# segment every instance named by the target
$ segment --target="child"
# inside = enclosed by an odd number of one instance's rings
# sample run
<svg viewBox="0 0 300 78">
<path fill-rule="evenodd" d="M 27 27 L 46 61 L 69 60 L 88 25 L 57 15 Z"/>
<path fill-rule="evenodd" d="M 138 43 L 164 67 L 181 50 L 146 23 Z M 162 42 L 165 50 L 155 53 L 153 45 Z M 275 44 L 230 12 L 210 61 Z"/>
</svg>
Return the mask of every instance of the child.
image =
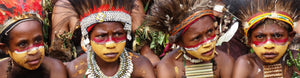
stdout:
<svg viewBox="0 0 300 78">
<path fill-rule="evenodd" d="M 77 13 L 81 17 L 80 23 L 83 41 L 84 45 L 87 49 L 86 54 L 84 54 L 69 63 L 67 66 L 68 71 L 71 78 L 76 77 L 74 78 L 81 77 L 79 78 L 85 77 L 92 78 L 96 77 L 97 78 L 106 78 L 110 77 L 115 78 L 141 78 L 139 77 L 146 78 L 154 78 L 153 66 L 148 59 L 142 56 L 132 53 L 125 48 L 126 40 L 130 40 L 132 39 L 130 35 L 131 31 L 131 18 L 130 13 L 132 5 L 134 0 L 115 0 L 111 1 L 97 0 L 68 0 L 72 5 Z"/>
<path fill-rule="evenodd" d="M 212 9 L 214 5 L 214 1 L 208 0 L 157 0 L 153 5 L 149 19 L 148 25 L 164 32 L 169 33 L 170 39 L 169 37 L 170 42 L 175 44 L 179 46 L 179 49 L 173 49 L 173 51 L 167 54 L 160 62 L 157 66 L 157 74 L 158 78 L 175 78 L 192 77 L 203 78 L 201 77 L 231 78 L 231 74 L 233 65 L 233 58 L 215 47 L 216 42 L 218 38 L 218 32 L 216 29 L 216 21 Z"/>
<path fill-rule="evenodd" d="M 295 17 L 299 15 L 299 10 L 295 9 L 294 4 L 295 6 L 298 0 L 242 0 L 236 1 L 238 0 L 234 0 L 226 5 L 231 6 L 230 11 L 243 23 L 245 34 L 247 40 L 247 44 L 252 48 L 253 53 L 241 56 L 236 61 L 234 70 L 233 74 L 233 78 L 264 78 L 262 77 L 269 78 L 280 78 L 278 77 L 290 78 L 293 72 L 293 66 L 287 66 L 287 60 L 295 58 L 290 58 L 291 55 L 295 56 L 296 51 L 287 50 L 289 45 L 293 39 L 294 35 L 295 35 L 293 22 Z"/>
<path fill-rule="evenodd" d="M 0 18 L 1 20 L 0 48 L 11 57 L 6 58 L 0 62 L 0 78 L 57 78 L 66 78 L 67 74 L 64 66 L 62 62 L 58 60 L 50 58 L 45 56 L 45 51 L 43 39 L 42 19 L 40 16 L 42 12 L 41 0 L 26 0 L 22 1 L 16 0 L 1 0 L 0 4 L 1 8 Z"/>
</svg>

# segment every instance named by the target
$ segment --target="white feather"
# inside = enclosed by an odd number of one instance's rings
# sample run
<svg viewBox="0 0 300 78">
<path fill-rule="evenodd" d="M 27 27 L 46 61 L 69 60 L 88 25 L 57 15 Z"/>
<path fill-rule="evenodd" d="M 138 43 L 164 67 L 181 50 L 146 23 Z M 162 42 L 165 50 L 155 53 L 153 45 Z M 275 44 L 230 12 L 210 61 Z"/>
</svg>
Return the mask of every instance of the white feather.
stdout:
<svg viewBox="0 0 300 78">
<path fill-rule="evenodd" d="M 228 42 L 230 39 L 231 41 L 231 39 L 235 34 L 238 28 L 239 24 L 238 22 L 235 22 L 226 33 L 219 38 L 217 42 L 216 46 L 220 46 L 223 42 Z"/>
</svg>

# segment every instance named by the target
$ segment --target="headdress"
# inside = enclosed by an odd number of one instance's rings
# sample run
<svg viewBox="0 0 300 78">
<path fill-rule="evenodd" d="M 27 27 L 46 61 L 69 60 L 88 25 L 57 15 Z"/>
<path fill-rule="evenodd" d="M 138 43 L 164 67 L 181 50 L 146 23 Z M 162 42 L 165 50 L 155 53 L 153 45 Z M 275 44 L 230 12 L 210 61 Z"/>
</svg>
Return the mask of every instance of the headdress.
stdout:
<svg viewBox="0 0 300 78">
<path fill-rule="evenodd" d="M 149 20 L 147 24 L 151 27 L 152 27 L 165 32 L 165 33 L 169 33 L 170 37 L 172 38 L 172 37 L 176 39 L 180 35 L 192 24 L 200 18 L 204 16 L 211 16 L 213 19 L 213 9 L 214 5 L 213 1 L 209 0 L 164 0 L 156 0 L 154 4 L 151 9 L 151 13 L 147 20 Z M 171 42 L 175 42 L 173 41 L 171 40 Z"/>
<path fill-rule="evenodd" d="M 247 36 L 248 36 L 249 29 L 254 28 L 256 25 L 265 21 L 265 19 L 271 19 L 281 21 L 289 25 L 293 30 L 294 26 L 294 22 L 300 14 L 299 7 L 300 0 L 225 0 L 225 2 L 229 7 L 229 11 L 237 17 L 242 22 L 246 37 Z"/>
<path fill-rule="evenodd" d="M 42 18 L 41 17 L 43 9 L 42 6 L 42 0 L 1 0 L 0 3 L 0 21 L 1 27 L 0 29 L 1 37 L 6 36 L 7 36 L 9 31 L 11 30 L 17 25 L 22 22 L 30 20 L 37 20 L 41 22 L 42 22 Z"/>
<path fill-rule="evenodd" d="M 149 16 L 147 18 L 147 25 L 153 28 L 164 32 L 169 34 L 169 44 L 166 45 L 164 52 L 167 52 L 172 45 L 178 38 L 183 33 L 195 22 L 200 18 L 204 16 L 209 16 L 213 19 L 215 19 L 215 17 L 213 15 L 213 10 L 215 2 L 212 0 L 156 0 L 151 8 L 151 12 Z M 161 54 L 164 55 L 164 54 L 165 53 Z"/>
<path fill-rule="evenodd" d="M 124 30 L 128 31 L 127 32 L 127 39 L 131 40 L 131 35 L 130 37 L 131 29 L 131 18 L 130 14 L 131 8 L 133 4 L 133 0 L 69 0 L 72 5 L 77 13 L 80 17 L 80 24 L 84 46 L 87 48 L 87 60 L 88 68 L 86 74 L 88 77 L 107 78 L 109 77 L 105 75 L 104 75 L 101 70 L 99 66 L 97 64 L 95 60 L 95 54 L 90 45 L 89 34 L 88 34 L 95 25 L 95 24 L 105 22 L 121 22 L 124 26 Z M 124 48 L 124 50 L 119 57 L 120 59 L 120 65 L 119 69 L 115 75 L 110 77 L 113 78 L 126 78 L 130 77 L 133 70 L 133 66 L 131 58 L 131 56 L 129 56 L 129 52 Z"/>
<path fill-rule="evenodd" d="M 89 40 L 88 33 L 93 27 L 95 23 L 110 22 L 119 22 L 123 23 L 124 27 L 124 31 L 125 29 L 127 32 L 127 39 L 131 40 L 131 35 L 130 37 L 131 29 L 131 18 L 130 14 L 131 8 L 133 4 L 133 0 L 109 0 L 105 1 L 101 0 L 69 0 L 77 13 L 80 17 L 80 24 L 82 35 L 84 47 L 85 45 L 87 47 L 90 42 Z"/>
</svg>

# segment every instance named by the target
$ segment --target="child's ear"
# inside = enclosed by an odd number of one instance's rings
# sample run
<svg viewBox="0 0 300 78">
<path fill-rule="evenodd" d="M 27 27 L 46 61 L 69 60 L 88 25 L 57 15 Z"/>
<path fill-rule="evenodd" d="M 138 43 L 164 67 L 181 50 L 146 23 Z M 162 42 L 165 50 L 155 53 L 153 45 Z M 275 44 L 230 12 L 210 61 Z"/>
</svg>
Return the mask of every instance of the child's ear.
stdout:
<svg viewBox="0 0 300 78">
<path fill-rule="evenodd" d="M 294 31 L 288 33 L 289 36 L 287 37 L 289 37 L 288 40 L 290 43 L 292 41 L 295 36 L 296 32 Z"/>
<path fill-rule="evenodd" d="M 0 43 L 0 49 L 7 54 L 9 53 L 7 53 L 8 51 L 8 47 L 4 44 L 6 43 Z"/>
</svg>

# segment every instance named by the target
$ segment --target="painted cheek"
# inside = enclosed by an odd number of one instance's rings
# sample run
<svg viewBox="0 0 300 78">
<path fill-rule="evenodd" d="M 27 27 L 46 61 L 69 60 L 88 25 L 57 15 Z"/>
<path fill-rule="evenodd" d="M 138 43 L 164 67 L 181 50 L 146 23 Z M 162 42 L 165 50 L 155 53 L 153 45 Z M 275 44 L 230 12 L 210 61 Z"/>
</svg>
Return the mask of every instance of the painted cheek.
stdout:
<svg viewBox="0 0 300 78">
<path fill-rule="evenodd" d="M 258 57 L 266 63 L 269 63 L 270 64 L 278 61 L 285 53 L 287 49 L 290 42 L 287 42 L 283 45 L 278 45 L 274 43 L 268 43 L 262 46 L 257 46 L 253 44 L 251 46 Z M 265 59 L 265 58 L 262 54 L 266 52 L 274 52 L 279 53 L 278 56 L 272 59 Z M 265 49 L 265 47 L 267 47 L 270 46 L 274 47 L 274 49 Z"/>
<path fill-rule="evenodd" d="M 96 55 L 100 57 L 102 59 L 107 62 L 113 62 L 118 59 L 119 56 L 123 51 L 126 44 L 126 40 L 125 42 L 113 43 L 107 43 L 110 44 L 115 44 L 115 48 L 111 49 L 109 49 L 105 46 L 108 44 L 99 44 L 94 41 L 91 41 L 91 46 Z M 120 53 L 116 56 L 118 57 L 113 58 L 109 58 L 104 55 L 105 53 L 109 53 L 111 52 L 116 52 Z"/>
<path fill-rule="evenodd" d="M 27 50 L 23 52 L 19 52 L 15 51 L 13 52 L 9 52 L 9 54 L 14 61 L 19 65 L 29 70 L 34 70 L 38 68 L 41 64 L 44 58 L 45 52 L 44 54 L 45 49 L 43 45 L 38 45 L 35 47 L 33 47 L 28 50 Z M 37 53 L 35 52 L 40 52 L 41 55 L 37 57 L 40 57 L 41 58 L 39 63 L 38 64 L 33 66 L 26 63 L 27 61 L 27 56 L 29 52 L 33 52 Z"/>
<path fill-rule="evenodd" d="M 125 35 L 124 37 L 116 38 L 110 36 L 108 39 L 104 39 L 104 40 L 96 38 L 93 38 L 93 42 L 94 41 L 98 44 L 105 44 L 107 42 L 114 41 L 112 42 L 118 43 L 122 41 L 125 41 L 126 39 Z"/>
<path fill-rule="evenodd" d="M 10 52 L 9 50 L 9 54 L 12 59 L 19 65 L 23 67 L 25 66 L 26 58 L 27 53 L 26 52 L 20 53 Z"/>
<path fill-rule="evenodd" d="M 31 49 L 36 48 L 38 48 L 45 45 L 42 43 L 38 44 L 35 44 L 22 50 L 16 49 L 15 48 L 15 53 L 24 53 Z"/>
<path fill-rule="evenodd" d="M 279 44 L 283 44 L 287 42 L 288 38 L 284 38 L 286 39 L 273 40 L 275 39 L 270 39 L 263 41 L 259 42 L 261 41 L 252 41 L 252 42 L 255 46 L 259 46 L 265 44 L 269 41 L 273 42 L 271 43 Z"/>
<path fill-rule="evenodd" d="M 188 53 L 193 56 L 199 59 L 201 59 L 205 61 L 209 61 L 210 60 L 214 57 L 215 49 L 216 40 L 213 41 L 209 43 L 199 47 L 198 49 L 194 50 L 187 50 L 187 54 Z M 201 54 L 212 50 L 213 48 L 213 51 L 211 55 L 207 56 L 204 56 Z M 209 46 L 211 47 L 206 47 Z"/>
</svg>

